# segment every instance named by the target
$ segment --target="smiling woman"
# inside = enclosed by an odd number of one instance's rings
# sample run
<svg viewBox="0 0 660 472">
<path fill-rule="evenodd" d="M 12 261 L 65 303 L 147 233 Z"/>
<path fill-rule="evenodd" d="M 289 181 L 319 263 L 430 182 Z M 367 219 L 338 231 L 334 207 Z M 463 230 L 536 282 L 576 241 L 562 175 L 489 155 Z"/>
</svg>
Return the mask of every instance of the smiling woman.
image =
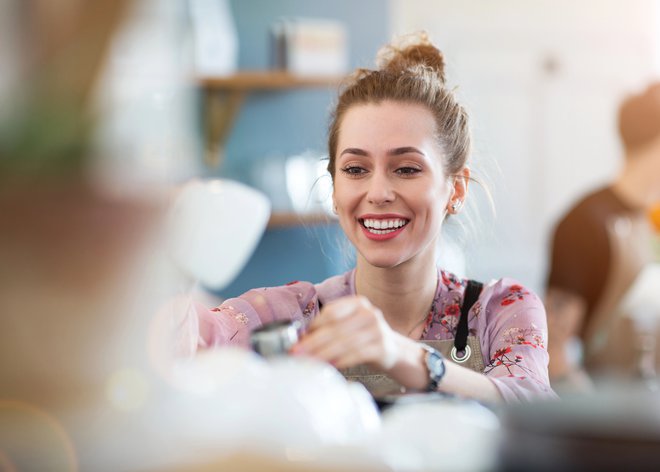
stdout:
<svg viewBox="0 0 660 472">
<path fill-rule="evenodd" d="M 539 297 L 514 280 L 502 279 L 485 284 L 461 279 L 436 266 L 436 248 L 445 218 L 458 214 L 467 196 L 470 171 L 467 165 L 472 145 L 467 114 L 445 83 L 443 54 L 422 33 L 406 39 L 406 44 L 386 46 L 379 54 L 378 70 L 359 69 L 346 81 L 333 114 L 329 134 L 329 171 L 333 181 L 333 205 L 342 228 L 358 253 L 355 269 L 317 284 L 296 282 L 280 287 L 256 289 L 226 301 L 219 308 L 199 314 L 199 346 L 209 348 L 231 344 L 249 346 L 250 332 L 270 321 L 292 319 L 305 326 L 301 338 L 288 352 L 293 355 L 310 356 L 336 366 L 348 379 L 362 382 L 375 396 L 403 391 L 438 391 L 488 402 L 526 400 L 556 397 L 548 383 L 545 312 Z"/>
<path fill-rule="evenodd" d="M 451 197 L 456 201 L 465 199 L 467 168 L 459 176 L 447 177 L 442 165 L 442 150 L 434 137 L 436 125 L 433 114 L 425 105 L 404 103 L 388 100 L 378 103 L 353 105 L 343 117 L 337 145 L 342 150 L 333 165 L 335 169 L 333 201 L 343 230 L 358 251 L 358 258 L 365 258 L 372 266 L 383 267 L 392 266 L 416 258 L 433 258 L 435 243 L 448 210 L 447 203 Z M 380 243 L 389 240 L 389 245 Z"/>
</svg>

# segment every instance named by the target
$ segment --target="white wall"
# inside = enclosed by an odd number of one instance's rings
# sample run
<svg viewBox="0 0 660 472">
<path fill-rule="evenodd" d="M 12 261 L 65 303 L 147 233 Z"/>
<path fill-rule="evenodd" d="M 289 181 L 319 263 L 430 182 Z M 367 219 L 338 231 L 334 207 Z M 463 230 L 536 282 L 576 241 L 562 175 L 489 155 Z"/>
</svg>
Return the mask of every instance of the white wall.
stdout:
<svg viewBox="0 0 660 472">
<path fill-rule="evenodd" d="M 527 1 L 523 0 L 391 0 L 392 33 L 396 35 L 424 28 L 447 56 L 449 85 L 457 85 L 459 95 L 471 114 L 476 146 L 474 168 L 486 172 L 495 201 L 497 217 L 485 219 L 478 231 L 477 242 L 466 247 L 469 276 L 484 279 L 506 275 L 517 278 L 541 293 L 545 277 L 548 239 L 555 221 L 573 200 L 586 191 L 611 179 L 620 165 L 620 147 L 616 131 L 616 107 L 625 94 L 641 86 L 660 71 L 660 2 L 652 0 Z"/>
</svg>

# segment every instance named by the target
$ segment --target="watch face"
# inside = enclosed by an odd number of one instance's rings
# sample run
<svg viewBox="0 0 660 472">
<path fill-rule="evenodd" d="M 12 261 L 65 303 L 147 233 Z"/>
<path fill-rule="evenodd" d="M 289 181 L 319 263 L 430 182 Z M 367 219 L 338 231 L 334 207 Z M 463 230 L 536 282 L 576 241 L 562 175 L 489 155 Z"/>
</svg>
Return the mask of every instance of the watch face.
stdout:
<svg viewBox="0 0 660 472">
<path fill-rule="evenodd" d="M 432 354 L 430 359 L 431 367 L 432 367 L 432 371 L 437 374 L 442 373 L 443 363 L 442 359 L 438 356 L 434 354 Z"/>
<path fill-rule="evenodd" d="M 428 346 L 424 346 L 424 348 L 427 352 L 426 361 L 426 365 L 429 376 L 429 384 L 427 387 L 427 391 L 434 391 L 438 388 L 438 384 L 444 376 L 445 370 L 444 358 L 438 351 Z"/>
<path fill-rule="evenodd" d="M 432 376 L 438 380 L 443 375 L 444 371 L 444 360 L 436 353 L 434 352 L 429 354 L 429 369 Z"/>
<path fill-rule="evenodd" d="M 426 389 L 429 392 L 433 392 L 438 389 L 438 385 L 444 376 L 445 374 L 445 360 L 440 353 L 428 345 L 422 344 L 422 346 L 426 352 L 426 368 L 429 372 L 429 383 Z"/>
</svg>

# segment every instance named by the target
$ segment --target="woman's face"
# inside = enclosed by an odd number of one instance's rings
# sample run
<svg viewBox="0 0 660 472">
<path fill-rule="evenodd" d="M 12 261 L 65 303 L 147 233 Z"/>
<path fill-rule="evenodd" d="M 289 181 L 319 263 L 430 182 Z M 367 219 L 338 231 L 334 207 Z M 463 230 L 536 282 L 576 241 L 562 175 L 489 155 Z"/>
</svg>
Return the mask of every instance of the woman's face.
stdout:
<svg viewBox="0 0 660 472">
<path fill-rule="evenodd" d="M 434 257 L 435 242 L 447 209 L 449 199 L 460 186 L 446 176 L 442 166 L 442 156 L 435 138 L 435 123 L 432 113 L 422 105 L 386 101 L 379 104 L 354 105 L 344 116 L 340 127 L 336 156 L 333 200 L 343 230 L 361 255 L 369 263 L 378 267 L 393 267 L 416 258 Z"/>
</svg>

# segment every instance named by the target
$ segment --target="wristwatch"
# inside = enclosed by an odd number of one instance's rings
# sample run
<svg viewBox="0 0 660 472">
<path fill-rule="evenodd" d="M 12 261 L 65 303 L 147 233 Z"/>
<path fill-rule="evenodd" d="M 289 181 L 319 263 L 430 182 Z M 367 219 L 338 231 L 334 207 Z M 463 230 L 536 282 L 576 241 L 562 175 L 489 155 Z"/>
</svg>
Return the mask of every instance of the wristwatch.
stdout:
<svg viewBox="0 0 660 472">
<path fill-rule="evenodd" d="M 429 392 L 437 391 L 438 386 L 445 374 L 446 368 L 443 355 L 435 349 L 425 344 L 420 344 L 422 348 L 426 351 L 425 358 L 425 362 L 428 372 L 429 378 L 429 382 L 425 390 Z"/>
</svg>

